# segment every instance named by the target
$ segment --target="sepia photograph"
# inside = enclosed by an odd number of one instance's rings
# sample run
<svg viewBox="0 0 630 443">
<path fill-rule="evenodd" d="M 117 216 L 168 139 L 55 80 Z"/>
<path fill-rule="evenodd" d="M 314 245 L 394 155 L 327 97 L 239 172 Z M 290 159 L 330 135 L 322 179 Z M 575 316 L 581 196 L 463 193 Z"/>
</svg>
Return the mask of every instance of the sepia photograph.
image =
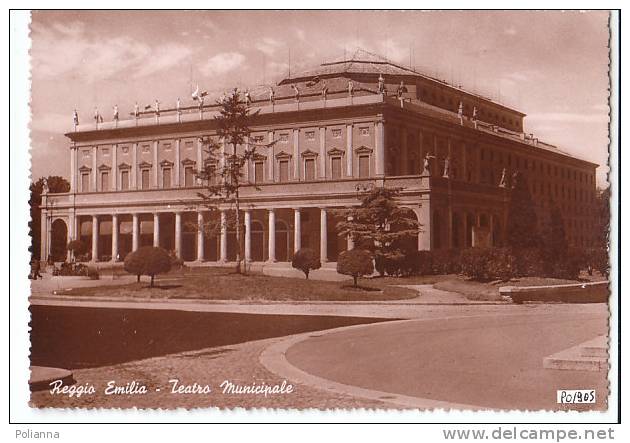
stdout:
<svg viewBox="0 0 630 443">
<path fill-rule="evenodd" d="M 611 236 L 611 150 L 618 148 L 611 134 L 611 11 L 502 10 L 264 10 L 200 11 L 44 10 L 30 12 L 30 194 L 16 197 L 28 199 L 29 273 L 30 294 L 18 295 L 28 303 L 29 362 L 28 407 L 38 410 L 225 408 L 296 410 L 392 410 L 606 412 L 618 401 L 608 376 L 618 362 L 610 358 L 611 340 L 620 340 L 611 324 Z"/>
</svg>

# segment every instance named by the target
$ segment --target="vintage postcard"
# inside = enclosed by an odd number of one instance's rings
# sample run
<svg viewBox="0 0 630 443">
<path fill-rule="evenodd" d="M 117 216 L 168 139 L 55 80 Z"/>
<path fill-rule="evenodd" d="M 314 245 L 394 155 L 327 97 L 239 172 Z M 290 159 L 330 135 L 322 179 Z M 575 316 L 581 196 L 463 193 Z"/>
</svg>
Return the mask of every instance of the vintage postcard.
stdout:
<svg viewBox="0 0 630 443">
<path fill-rule="evenodd" d="M 31 119 L 30 124 L 30 408 L 82 409 L 269 408 L 299 410 L 606 411 L 617 401 L 608 376 L 618 363 L 609 354 L 618 330 L 611 327 L 610 247 L 611 232 L 609 162 L 610 89 L 611 11 L 77 11 L 32 11 L 30 18 Z"/>
</svg>

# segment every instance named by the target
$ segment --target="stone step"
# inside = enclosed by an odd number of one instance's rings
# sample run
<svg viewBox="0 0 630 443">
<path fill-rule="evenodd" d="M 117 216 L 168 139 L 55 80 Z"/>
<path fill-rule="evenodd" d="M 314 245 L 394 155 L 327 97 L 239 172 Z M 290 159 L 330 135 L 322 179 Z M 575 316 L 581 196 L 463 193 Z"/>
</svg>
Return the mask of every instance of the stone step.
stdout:
<svg viewBox="0 0 630 443">
<path fill-rule="evenodd" d="M 604 358 L 604 359 L 608 358 L 608 350 L 606 347 L 592 346 L 585 346 L 581 348 L 581 355 L 584 357 L 589 357 Z"/>
<path fill-rule="evenodd" d="M 608 371 L 608 361 L 606 358 L 590 357 L 580 357 L 568 357 L 564 358 L 560 357 L 547 357 L 543 359 L 543 367 L 547 369 L 583 371 Z"/>
<path fill-rule="evenodd" d="M 588 341 L 548 356 L 543 359 L 543 367 L 547 369 L 589 371 L 608 371 L 607 336 L 600 336 Z"/>
</svg>

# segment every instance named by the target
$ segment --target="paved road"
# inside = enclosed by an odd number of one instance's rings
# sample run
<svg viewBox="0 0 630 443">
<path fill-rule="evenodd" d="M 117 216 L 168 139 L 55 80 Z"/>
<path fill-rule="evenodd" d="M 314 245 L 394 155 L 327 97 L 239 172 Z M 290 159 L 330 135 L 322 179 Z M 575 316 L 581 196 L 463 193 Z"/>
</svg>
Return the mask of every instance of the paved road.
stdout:
<svg viewBox="0 0 630 443">
<path fill-rule="evenodd" d="M 530 314 L 494 315 L 461 319 L 427 319 L 404 322 L 378 324 L 309 338 L 289 348 L 285 356 L 289 363 L 310 374 L 336 382 L 357 387 L 429 399 L 504 409 L 559 409 L 556 400 L 556 389 L 597 389 L 598 409 L 605 408 L 606 388 L 606 372 L 562 371 L 543 369 L 542 360 L 545 356 L 580 343 L 607 332 L 607 312 L 604 305 L 599 305 L 599 313 L 591 306 L 591 313 L 582 313 L 576 309 L 577 305 L 560 305 L 553 314 L 534 311 Z"/>
</svg>

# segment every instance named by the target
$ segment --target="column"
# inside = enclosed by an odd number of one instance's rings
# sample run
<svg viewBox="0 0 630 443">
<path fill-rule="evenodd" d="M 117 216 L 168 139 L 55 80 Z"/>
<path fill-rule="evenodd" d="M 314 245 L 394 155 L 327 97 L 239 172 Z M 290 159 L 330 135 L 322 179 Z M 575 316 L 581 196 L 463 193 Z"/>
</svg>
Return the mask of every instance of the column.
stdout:
<svg viewBox="0 0 630 443">
<path fill-rule="evenodd" d="M 268 160 L 269 181 L 273 182 L 274 180 L 275 159 L 274 150 L 274 145 L 270 145 L 269 150 L 268 156 Z M 274 139 L 274 132 L 269 130 L 268 135 L 268 143 L 273 143 Z"/>
<path fill-rule="evenodd" d="M 418 234 L 418 250 L 431 250 L 431 237 L 432 223 L 430 199 L 429 195 L 425 193 L 421 198 L 419 207 L 413 209 L 420 224 L 420 231 Z"/>
<path fill-rule="evenodd" d="M 139 218 L 138 214 L 133 214 L 132 217 L 132 252 L 137 250 L 139 246 Z"/>
<path fill-rule="evenodd" d="M 111 185 L 110 190 L 115 191 L 119 190 L 118 189 L 118 175 L 117 152 L 117 148 L 118 148 L 117 144 L 113 144 L 112 147 L 112 164 Z"/>
<path fill-rule="evenodd" d="M 131 184 L 130 188 L 132 189 L 136 189 L 138 188 L 137 183 L 137 150 L 138 144 L 137 142 L 132 144 L 132 152 L 131 179 Z"/>
<path fill-rule="evenodd" d="M 174 169 L 174 187 L 180 187 L 180 170 L 181 166 L 180 153 L 180 144 L 181 140 L 177 139 L 176 141 L 175 139 L 175 151 L 174 156 L 175 154 Z"/>
<path fill-rule="evenodd" d="M 246 263 L 251 261 L 251 211 L 245 209 L 244 214 L 245 236 L 244 243 L 245 255 L 245 259 Z"/>
<path fill-rule="evenodd" d="M 220 262 L 227 262 L 227 215 L 225 211 L 221 211 L 220 216 Z"/>
<path fill-rule="evenodd" d="M 463 160 L 462 166 L 463 181 L 468 181 L 468 174 L 467 153 L 467 147 L 466 143 L 462 141 L 461 143 L 462 153 L 462 162 Z"/>
<path fill-rule="evenodd" d="M 268 222 L 269 233 L 268 252 L 268 260 L 271 262 L 275 262 L 276 258 L 275 257 L 275 251 L 276 247 L 275 242 L 275 214 L 274 209 L 269 209 Z"/>
<path fill-rule="evenodd" d="M 408 149 L 407 128 L 403 125 L 400 132 L 400 159 L 399 175 L 408 175 Z"/>
<path fill-rule="evenodd" d="M 319 178 L 325 178 L 326 176 L 326 129 L 325 127 L 319 127 L 319 139 L 320 143 L 319 156 L 320 165 L 319 166 Z"/>
<path fill-rule="evenodd" d="M 197 151 L 196 155 L 197 167 L 197 172 L 200 173 L 203 171 L 203 161 L 202 142 L 202 138 L 198 136 L 197 141 Z M 223 143 L 223 150 L 225 150 L 225 143 Z"/>
<path fill-rule="evenodd" d="M 450 201 L 449 204 L 447 212 L 447 248 L 452 250 L 453 246 L 453 212 L 452 207 Z"/>
<path fill-rule="evenodd" d="M 159 213 L 155 212 L 153 215 L 153 246 L 155 247 L 159 247 L 160 245 L 160 234 Z"/>
<path fill-rule="evenodd" d="M 92 149 L 92 161 L 91 182 L 91 190 L 92 192 L 96 192 L 98 188 L 97 187 L 97 177 L 98 173 L 97 166 L 97 152 L 98 150 L 96 145 Z"/>
<path fill-rule="evenodd" d="M 353 149 L 352 151 L 353 143 L 353 125 L 349 123 L 346 127 L 347 134 L 346 139 L 346 149 L 347 169 L 346 174 L 349 178 L 353 176 Z"/>
<path fill-rule="evenodd" d="M 74 217 L 74 226 L 73 239 L 79 239 L 80 235 L 80 217 L 76 215 Z"/>
<path fill-rule="evenodd" d="M 46 221 L 47 233 L 47 249 L 46 247 L 47 254 L 47 258 L 52 252 L 52 211 L 51 214 L 47 217 Z"/>
<path fill-rule="evenodd" d="M 48 257 L 48 245 L 49 241 L 48 234 L 48 216 L 47 212 L 44 208 L 41 212 L 40 235 L 40 259 L 43 265 L 47 261 Z"/>
<path fill-rule="evenodd" d="M 112 252 L 111 250 L 112 261 L 116 262 L 118 258 L 118 238 L 119 232 L 118 215 L 113 213 L 112 218 Z"/>
<path fill-rule="evenodd" d="M 294 252 L 297 252 L 301 247 L 301 213 L 299 207 L 294 210 Z"/>
<path fill-rule="evenodd" d="M 293 178 L 299 181 L 301 176 L 300 171 L 301 165 L 301 161 L 299 149 L 299 129 L 293 129 L 293 153 L 294 163 L 293 161 L 294 171 Z"/>
<path fill-rule="evenodd" d="M 181 212 L 175 212 L 175 251 L 178 258 L 182 258 L 182 216 Z"/>
<path fill-rule="evenodd" d="M 75 193 L 77 188 L 76 183 L 76 156 L 75 157 L 76 147 L 71 145 L 70 150 L 70 191 L 71 193 Z"/>
<path fill-rule="evenodd" d="M 154 188 L 158 188 L 159 186 L 159 181 L 158 176 L 159 178 L 158 169 L 159 165 L 158 164 L 158 141 L 154 141 L 153 144 L 153 153 L 152 178 L 152 187 Z"/>
<path fill-rule="evenodd" d="M 99 225 L 99 221 L 97 216 L 93 215 L 92 218 L 92 257 L 91 261 L 95 262 L 98 258 L 98 253 Z"/>
<path fill-rule="evenodd" d="M 75 220 L 74 209 L 70 209 L 70 212 L 68 216 L 68 233 L 67 231 L 68 239 L 68 243 L 76 238 L 74 234 L 75 230 L 74 226 Z M 70 262 L 72 258 L 72 253 L 69 249 L 67 252 L 67 261 Z"/>
<path fill-rule="evenodd" d="M 205 259 L 204 254 L 204 221 L 203 212 L 198 211 L 197 216 L 197 261 L 202 261 Z"/>
<path fill-rule="evenodd" d="M 385 150 L 384 146 L 385 142 L 384 126 L 382 121 L 375 122 L 375 132 L 376 164 L 375 171 L 377 176 L 379 175 L 381 176 L 385 174 L 384 168 L 385 166 Z"/>
<path fill-rule="evenodd" d="M 325 208 L 321 208 L 320 211 L 320 261 L 323 265 L 327 260 L 327 214 Z"/>
</svg>

